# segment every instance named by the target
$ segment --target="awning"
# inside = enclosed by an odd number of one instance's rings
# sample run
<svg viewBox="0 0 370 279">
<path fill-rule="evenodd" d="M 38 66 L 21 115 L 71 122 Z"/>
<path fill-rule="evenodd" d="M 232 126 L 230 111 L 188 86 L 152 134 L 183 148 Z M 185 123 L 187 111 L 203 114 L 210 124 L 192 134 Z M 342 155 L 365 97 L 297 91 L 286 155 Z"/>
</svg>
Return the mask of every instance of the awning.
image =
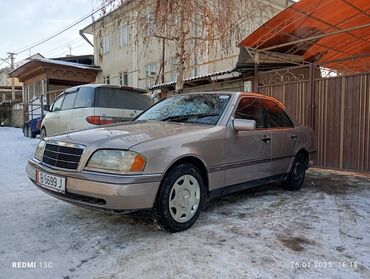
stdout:
<svg viewBox="0 0 370 279">
<path fill-rule="evenodd" d="M 292 5 L 268 21 L 240 43 L 240 45 L 248 48 L 253 51 L 262 52 L 276 52 L 281 54 L 294 55 L 301 55 L 306 62 L 313 62 L 323 67 L 335 69 L 339 71 L 350 72 L 362 72 L 370 70 L 370 0 L 301 0 Z"/>
</svg>

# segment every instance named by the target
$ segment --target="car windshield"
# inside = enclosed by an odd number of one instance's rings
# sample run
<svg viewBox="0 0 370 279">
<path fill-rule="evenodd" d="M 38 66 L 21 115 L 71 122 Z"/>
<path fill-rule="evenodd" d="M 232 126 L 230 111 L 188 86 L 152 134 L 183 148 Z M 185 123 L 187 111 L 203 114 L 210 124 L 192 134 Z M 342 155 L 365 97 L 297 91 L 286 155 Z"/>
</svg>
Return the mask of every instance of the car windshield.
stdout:
<svg viewBox="0 0 370 279">
<path fill-rule="evenodd" d="M 167 98 L 159 102 L 144 112 L 135 119 L 135 121 L 151 120 L 183 122 L 192 123 L 212 125 L 216 125 L 227 105 L 231 95 L 209 94 L 204 94 L 202 95 L 180 95 Z"/>
</svg>

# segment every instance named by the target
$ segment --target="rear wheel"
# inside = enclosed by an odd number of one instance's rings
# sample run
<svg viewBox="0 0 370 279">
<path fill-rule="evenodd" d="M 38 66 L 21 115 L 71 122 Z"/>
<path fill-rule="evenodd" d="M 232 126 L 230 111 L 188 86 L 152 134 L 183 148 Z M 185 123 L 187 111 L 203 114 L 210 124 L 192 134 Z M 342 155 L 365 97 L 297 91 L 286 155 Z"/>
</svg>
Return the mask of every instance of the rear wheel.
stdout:
<svg viewBox="0 0 370 279">
<path fill-rule="evenodd" d="M 282 183 L 284 188 L 288 190 L 298 190 L 302 187 L 304 180 L 305 176 L 306 164 L 306 160 L 305 156 L 301 153 L 298 153 L 293 163 L 290 173 L 289 173 L 287 178 Z"/>
<path fill-rule="evenodd" d="M 185 230 L 191 227 L 198 218 L 203 206 L 205 199 L 205 188 L 203 180 L 197 168 L 189 164 L 183 164 L 173 168 L 166 176 L 162 182 L 155 201 L 152 211 L 153 220 L 155 225 L 170 232 L 176 232 Z"/>
</svg>

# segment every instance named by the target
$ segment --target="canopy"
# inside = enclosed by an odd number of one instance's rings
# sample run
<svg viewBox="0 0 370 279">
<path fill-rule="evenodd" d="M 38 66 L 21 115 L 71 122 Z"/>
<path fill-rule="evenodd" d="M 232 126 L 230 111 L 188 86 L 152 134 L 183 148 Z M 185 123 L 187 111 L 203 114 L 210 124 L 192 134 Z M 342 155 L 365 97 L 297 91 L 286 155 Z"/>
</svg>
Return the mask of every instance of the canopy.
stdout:
<svg viewBox="0 0 370 279">
<path fill-rule="evenodd" d="M 292 55 L 301 55 L 305 61 L 314 62 L 321 66 L 347 72 L 362 72 L 370 70 L 370 0 L 301 0 L 281 12 L 267 22 L 240 43 L 240 45 L 259 52 L 270 51 Z"/>
</svg>

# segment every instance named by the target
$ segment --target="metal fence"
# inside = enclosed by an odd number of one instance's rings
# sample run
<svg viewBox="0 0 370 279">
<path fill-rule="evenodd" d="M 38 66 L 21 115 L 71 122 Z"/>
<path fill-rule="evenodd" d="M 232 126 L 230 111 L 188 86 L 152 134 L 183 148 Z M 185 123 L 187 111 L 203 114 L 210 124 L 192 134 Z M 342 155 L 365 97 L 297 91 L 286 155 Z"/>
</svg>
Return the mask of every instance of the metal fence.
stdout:
<svg viewBox="0 0 370 279">
<path fill-rule="evenodd" d="M 365 73 L 324 78 L 314 78 L 314 75 L 309 75 L 309 67 L 306 74 L 297 74 L 291 70 L 284 70 L 261 74 L 259 92 L 276 98 L 282 101 L 301 124 L 309 126 L 314 129 L 316 137 L 317 153 L 314 159 L 316 166 L 364 172 L 370 172 L 370 73 Z"/>
</svg>

